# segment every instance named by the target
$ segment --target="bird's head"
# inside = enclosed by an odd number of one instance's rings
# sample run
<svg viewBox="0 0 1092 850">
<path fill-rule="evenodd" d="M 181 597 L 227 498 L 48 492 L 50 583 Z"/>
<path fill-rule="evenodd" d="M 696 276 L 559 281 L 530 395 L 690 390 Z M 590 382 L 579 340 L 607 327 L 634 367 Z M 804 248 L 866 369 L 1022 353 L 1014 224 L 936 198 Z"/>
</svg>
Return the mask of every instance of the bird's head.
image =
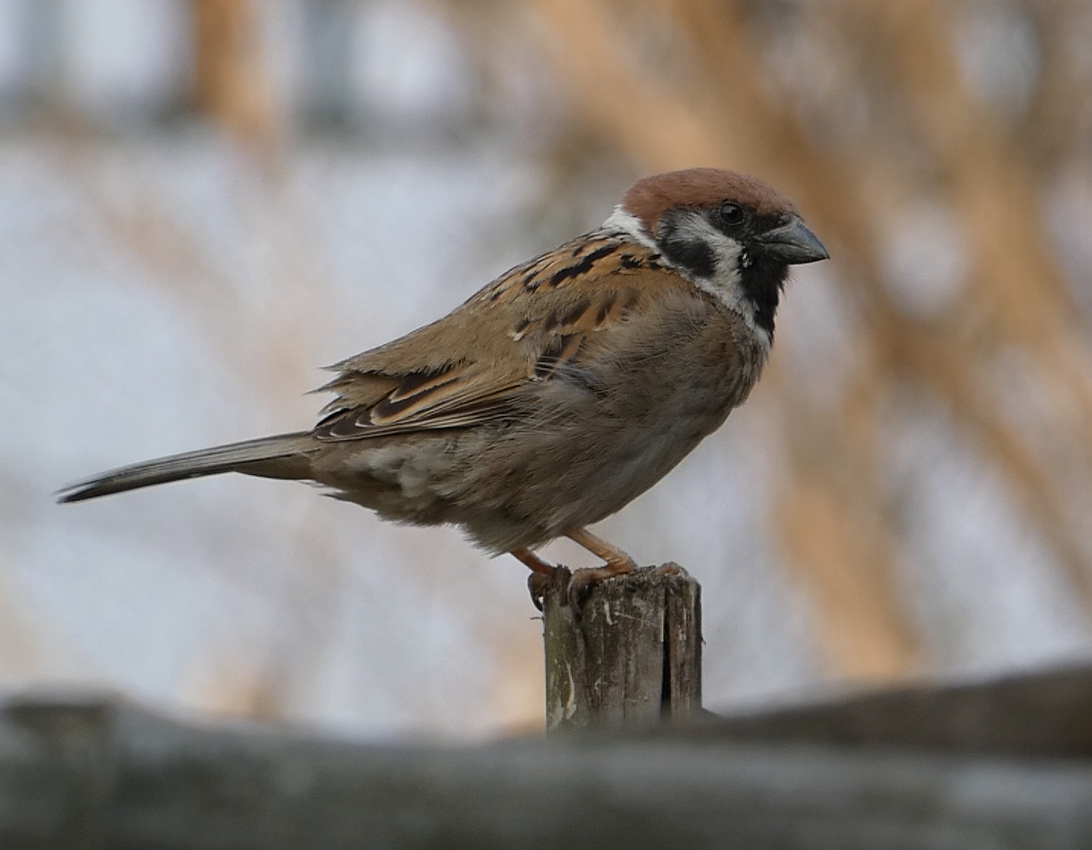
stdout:
<svg viewBox="0 0 1092 850">
<path fill-rule="evenodd" d="M 773 340 L 774 316 L 790 265 L 821 261 L 829 256 L 825 247 L 804 223 L 791 202 L 766 183 L 725 169 L 693 168 L 644 178 L 631 187 L 607 222 L 656 249 L 671 266 L 740 315 L 768 343 Z"/>
</svg>

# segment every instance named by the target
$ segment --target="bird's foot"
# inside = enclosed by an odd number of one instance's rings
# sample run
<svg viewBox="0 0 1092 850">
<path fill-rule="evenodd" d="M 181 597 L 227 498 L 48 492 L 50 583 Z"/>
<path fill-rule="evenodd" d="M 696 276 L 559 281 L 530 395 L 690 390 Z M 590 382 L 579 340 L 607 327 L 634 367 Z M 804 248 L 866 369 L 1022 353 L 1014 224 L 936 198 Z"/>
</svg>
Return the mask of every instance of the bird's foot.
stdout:
<svg viewBox="0 0 1092 850">
<path fill-rule="evenodd" d="M 554 578 L 553 573 L 545 573 L 537 571 L 533 571 L 528 576 L 527 583 L 532 602 L 540 612 L 544 611 L 544 603 L 546 592 Z"/>
<path fill-rule="evenodd" d="M 577 529 L 567 534 L 569 538 L 606 562 L 603 567 L 577 570 L 572 576 L 567 593 L 569 603 L 575 610 L 579 610 L 580 604 L 593 585 L 613 577 L 634 572 L 637 568 L 636 562 L 625 552 L 584 529 Z"/>
<path fill-rule="evenodd" d="M 624 552 L 581 529 L 568 536 L 606 561 L 602 567 L 575 570 L 571 575 L 566 591 L 566 601 L 575 611 L 579 611 L 581 604 L 594 585 L 614 577 L 633 573 L 637 568 L 636 562 Z M 556 577 L 557 568 L 543 560 L 528 549 L 516 549 L 509 552 L 531 570 L 527 583 L 532 602 L 539 611 L 543 612 L 545 597 Z M 677 564 L 667 564 L 655 570 L 667 573 L 685 573 Z"/>
<path fill-rule="evenodd" d="M 567 591 L 567 601 L 574 609 L 578 610 L 595 584 L 617 576 L 628 575 L 640 570 L 641 574 L 652 577 L 667 576 L 689 577 L 688 571 L 672 561 L 656 567 L 638 568 L 634 561 L 630 560 L 608 563 L 605 567 L 578 570 L 573 573 Z"/>
<path fill-rule="evenodd" d="M 638 567 L 632 559 L 609 562 L 604 566 L 597 568 L 578 569 L 572 575 L 567 590 L 567 602 L 575 611 L 579 611 L 581 605 L 594 585 L 617 576 L 626 575 L 634 572 Z"/>
<path fill-rule="evenodd" d="M 515 549 L 510 553 L 530 569 L 527 583 L 532 602 L 539 611 L 543 611 L 545 594 L 556 572 L 556 568 L 527 549 Z"/>
</svg>

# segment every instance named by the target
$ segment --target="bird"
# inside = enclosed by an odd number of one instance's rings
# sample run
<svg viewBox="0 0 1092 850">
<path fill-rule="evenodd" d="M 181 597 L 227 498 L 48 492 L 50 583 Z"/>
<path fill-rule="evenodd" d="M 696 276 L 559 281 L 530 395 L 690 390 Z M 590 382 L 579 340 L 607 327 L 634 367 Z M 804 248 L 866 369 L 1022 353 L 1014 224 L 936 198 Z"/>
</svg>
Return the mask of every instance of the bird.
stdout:
<svg viewBox="0 0 1092 850">
<path fill-rule="evenodd" d="M 509 553 L 530 569 L 529 582 L 536 606 L 555 568 L 534 550 L 565 536 L 596 556 L 603 565 L 575 572 L 568 592 L 573 605 L 590 585 L 637 569 L 627 552 L 587 530 L 653 486 L 744 402 L 760 377 L 773 341 L 775 316 L 791 266 L 825 260 L 830 254 L 788 199 L 761 180 L 722 168 L 697 167 L 644 177 L 631 186 L 602 225 L 505 272 L 445 316 L 394 340 L 329 366 L 335 377 L 317 390 L 334 394 L 312 429 L 208 448 L 122 467 L 70 485 L 59 492 L 59 502 L 74 502 L 182 479 L 234 472 L 269 478 L 318 482 L 329 495 L 367 507 L 384 519 L 412 525 L 455 525 L 490 555 Z"/>
</svg>

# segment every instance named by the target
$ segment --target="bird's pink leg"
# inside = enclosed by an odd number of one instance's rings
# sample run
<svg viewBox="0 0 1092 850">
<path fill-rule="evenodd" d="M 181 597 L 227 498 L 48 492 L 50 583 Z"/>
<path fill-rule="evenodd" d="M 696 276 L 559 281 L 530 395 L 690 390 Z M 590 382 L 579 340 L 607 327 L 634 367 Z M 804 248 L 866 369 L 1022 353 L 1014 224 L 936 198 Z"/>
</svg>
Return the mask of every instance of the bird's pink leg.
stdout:
<svg viewBox="0 0 1092 850">
<path fill-rule="evenodd" d="M 548 576 L 553 574 L 554 566 L 543 560 L 534 553 L 525 549 L 514 549 L 510 553 L 526 566 L 534 573 L 540 574 Z"/>
<path fill-rule="evenodd" d="M 577 570 L 573 575 L 569 587 L 568 594 L 570 604 L 577 608 L 583 595 L 592 584 L 617 576 L 634 572 L 638 566 L 633 558 L 623 551 L 583 528 L 567 533 L 567 537 L 605 561 L 604 567 Z"/>
</svg>

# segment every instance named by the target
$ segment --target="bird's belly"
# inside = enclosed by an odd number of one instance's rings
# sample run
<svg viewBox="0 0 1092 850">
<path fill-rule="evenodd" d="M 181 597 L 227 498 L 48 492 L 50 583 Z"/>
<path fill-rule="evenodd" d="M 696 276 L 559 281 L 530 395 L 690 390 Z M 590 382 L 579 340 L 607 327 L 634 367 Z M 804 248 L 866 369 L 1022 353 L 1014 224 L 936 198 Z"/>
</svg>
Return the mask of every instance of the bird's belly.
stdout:
<svg viewBox="0 0 1092 850">
<path fill-rule="evenodd" d="M 587 414 L 547 429 L 524 425 L 422 435 L 412 442 L 394 441 L 382 446 L 360 442 L 335 479 L 324 480 L 343 498 L 369 507 L 386 519 L 424 525 L 451 523 L 462 526 L 475 542 L 494 552 L 533 547 L 613 514 L 657 482 L 727 417 L 730 406 L 630 420 Z"/>
<path fill-rule="evenodd" d="M 476 504 L 492 506 L 490 511 L 463 523 L 471 535 L 488 549 L 530 548 L 609 516 L 646 491 L 678 464 L 704 437 L 716 430 L 745 395 L 752 381 L 742 388 L 734 378 L 727 377 L 706 392 L 689 392 L 635 406 L 633 415 L 603 407 L 574 406 L 568 414 L 559 414 L 550 428 L 535 427 L 534 422 L 514 429 L 482 449 L 478 467 L 484 473 L 465 494 L 477 493 Z"/>
<path fill-rule="evenodd" d="M 550 482 L 549 505 L 542 505 L 552 536 L 573 528 L 596 522 L 616 512 L 656 483 L 694 449 L 701 440 L 721 425 L 732 407 L 725 404 L 698 410 L 676 411 L 667 416 L 647 417 L 642 421 L 621 421 L 605 425 L 601 440 L 592 441 L 575 452 L 561 445 L 553 453 L 544 455 L 540 475 Z"/>
</svg>

